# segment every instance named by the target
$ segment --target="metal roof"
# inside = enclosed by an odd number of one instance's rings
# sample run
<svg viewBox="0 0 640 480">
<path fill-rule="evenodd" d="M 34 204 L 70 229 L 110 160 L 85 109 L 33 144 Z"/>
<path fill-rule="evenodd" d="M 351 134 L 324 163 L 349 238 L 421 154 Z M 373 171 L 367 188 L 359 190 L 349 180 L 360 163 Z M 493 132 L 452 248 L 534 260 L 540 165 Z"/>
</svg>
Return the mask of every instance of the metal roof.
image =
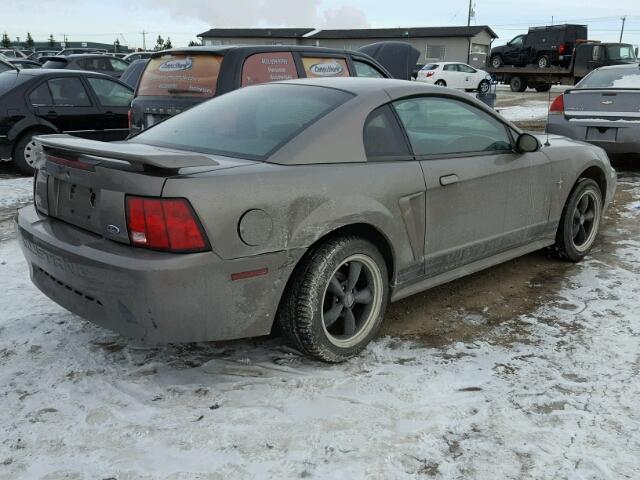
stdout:
<svg viewBox="0 0 640 480">
<path fill-rule="evenodd" d="M 308 33 L 314 31 L 314 28 L 213 28 L 196 36 L 200 37 L 218 37 L 216 38 L 231 37 L 260 38 L 270 37 L 281 38 L 299 38 Z"/>
<path fill-rule="evenodd" d="M 395 28 L 378 28 L 356 29 L 325 29 L 307 37 L 317 39 L 344 39 L 367 38 L 397 38 L 432 37 L 472 37 L 485 30 L 492 38 L 499 38 L 489 26 L 483 25 L 476 26 L 425 27 Z"/>
</svg>

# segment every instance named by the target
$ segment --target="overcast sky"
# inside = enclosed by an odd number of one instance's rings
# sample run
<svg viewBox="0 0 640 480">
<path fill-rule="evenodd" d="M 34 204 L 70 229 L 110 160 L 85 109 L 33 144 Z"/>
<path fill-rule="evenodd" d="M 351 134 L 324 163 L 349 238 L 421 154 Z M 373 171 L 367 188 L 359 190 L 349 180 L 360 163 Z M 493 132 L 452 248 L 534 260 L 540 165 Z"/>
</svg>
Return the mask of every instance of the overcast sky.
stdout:
<svg viewBox="0 0 640 480">
<path fill-rule="evenodd" d="M 394 27 L 466 25 L 468 0 L 427 1 L 423 0 L 393 0 L 386 2 L 375 0 L 236 0 L 217 1 L 197 0 L 31 0 L 3 0 L 0 19 L 0 32 L 24 39 L 28 30 L 35 39 L 45 41 L 51 33 L 59 41 L 65 33 L 69 41 L 84 41 L 113 42 L 116 38 L 131 47 L 142 47 L 142 30 L 147 31 L 147 47 L 153 45 L 158 34 L 171 37 L 174 46 L 185 45 L 197 35 L 213 27 L 274 27 L 283 26 L 332 28 Z M 476 0 L 476 19 L 471 23 L 491 26 L 500 37 L 495 44 L 503 43 L 517 34 L 525 32 L 528 27 L 555 23 L 583 23 L 589 25 L 589 38 L 607 41 L 618 41 L 622 15 L 627 17 L 623 41 L 640 45 L 640 0 L 617 0 L 587 3 L 583 0 L 537 0 L 533 1 L 493 0 Z"/>
</svg>

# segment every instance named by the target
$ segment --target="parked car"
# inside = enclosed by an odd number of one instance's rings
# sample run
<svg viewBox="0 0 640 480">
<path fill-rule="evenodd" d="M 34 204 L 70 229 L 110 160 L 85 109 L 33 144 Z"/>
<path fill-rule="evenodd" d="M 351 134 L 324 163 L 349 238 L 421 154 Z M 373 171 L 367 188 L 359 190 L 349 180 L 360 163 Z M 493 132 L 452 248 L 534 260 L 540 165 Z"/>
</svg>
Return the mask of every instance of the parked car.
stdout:
<svg viewBox="0 0 640 480">
<path fill-rule="evenodd" d="M 7 71 L 16 71 L 17 67 L 7 60 L 6 60 L 1 57 L 0 58 L 0 73 Z"/>
<path fill-rule="evenodd" d="M 547 128 L 548 133 L 558 134 L 597 145 L 611 154 L 640 154 L 640 68 L 638 64 L 603 67 L 592 72 L 572 89 L 566 91 L 555 99 L 550 107 Z"/>
<path fill-rule="evenodd" d="M 4 55 L 5 57 L 9 59 L 16 58 L 26 58 L 26 54 L 25 56 L 21 51 L 14 49 L 0 49 L 0 54 Z"/>
<path fill-rule="evenodd" d="M 31 69 L 0 73 L 0 104 L 4 107 L 0 111 L 0 160 L 12 160 L 23 174 L 33 174 L 33 136 L 45 133 L 68 133 L 86 138 L 108 141 L 124 139 L 128 133 L 128 111 L 133 92 L 130 87 L 106 75 L 81 71 Z"/>
<path fill-rule="evenodd" d="M 57 56 L 66 56 L 78 54 L 105 54 L 108 52 L 103 49 L 91 48 L 67 48 L 57 52 Z"/>
<path fill-rule="evenodd" d="M 539 138 L 523 132 L 469 95 L 416 82 L 384 79 L 324 78 L 254 85 L 217 97 L 156 125 L 124 142 L 106 143 L 58 135 L 38 137 L 34 205 L 18 211 L 18 236 L 34 282 L 50 298 L 78 315 L 121 334 L 152 343 L 220 340 L 269 334 L 276 321 L 287 340 L 300 351 L 322 361 L 339 362 L 359 353 L 376 334 L 388 303 L 549 245 L 563 257 L 577 262 L 589 252 L 595 240 L 603 213 L 615 193 L 616 176 L 603 149 L 564 138 L 553 139 L 550 146 L 542 146 Z"/>
<path fill-rule="evenodd" d="M 416 64 L 412 72 L 411 76 L 415 81 L 417 78 L 418 74 L 422 68 L 426 65 L 422 63 L 416 63 Z"/>
<path fill-rule="evenodd" d="M 22 58 L 18 59 L 10 59 L 9 62 L 14 65 L 20 69 L 28 69 L 41 68 L 42 66 L 41 64 L 35 61 Z"/>
<path fill-rule="evenodd" d="M 587 27 L 583 25 L 566 25 L 531 27 L 527 34 L 516 36 L 505 45 L 492 48 L 490 55 L 490 64 L 494 69 L 505 65 L 525 66 L 523 65 L 534 64 L 541 68 L 546 68 L 553 65 L 567 66 L 571 60 L 573 50 L 578 40 L 587 40 Z"/>
<path fill-rule="evenodd" d="M 28 59 L 32 60 L 37 61 L 42 64 L 46 60 L 43 60 L 43 58 L 51 56 L 55 56 L 60 52 L 58 51 L 51 50 L 47 50 L 45 51 L 37 51 L 28 56 Z"/>
<path fill-rule="evenodd" d="M 368 76 L 391 77 L 385 68 L 370 57 L 360 52 L 304 46 L 224 46 L 220 47 L 195 47 L 179 48 L 154 53 L 142 74 L 132 105 L 131 133 L 134 134 L 165 119 L 213 97 L 250 85 L 279 80 L 336 76 Z"/>
<path fill-rule="evenodd" d="M 128 55 L 127 53 L 110 53 L 110 55 L 121 59 L 125 59 Z M 129 63 L 126 59 L 127 63 Z"/>
<path fill-rule="evenodd" d="M 125 72 L 121 75 L 120 80 L 128 85 L 135 90 L 136 89 L 143 71 L 145 67 L 149 60 L 147 59 L 141 59 L 132 61 Z"/>
<path fill-rule="evenodd" d="M 48 57 L 42 67 L 46 69 L 62 69 L 85 70 L 106 74 L 118 78 L 121 76 L 124 71 L 128 68 L 129 64 L 121 59 L 115 57 L 99 54 L 74 54 L 65 56 Z"/>
<path fill-rule="evenodd" d="M 131 63 L 136 60 L 144 59 L 148 59 L 156 52 L 150 51 L 144 51 L 142 52 L 134 52 L 127 55 L 123 58 L 126 61 Z"/>
<path fill-rule="evenodd" d="M 491 76 L 485 71 L 476 69 L 466 64 L 455 62 L 439 62 L 426 64 L 418 73 L 416 81 L 453 88 L 462 89 L 469 91 L 476 90 L 482 93 L 487 93 L 490 89 Z"/>
</svg>

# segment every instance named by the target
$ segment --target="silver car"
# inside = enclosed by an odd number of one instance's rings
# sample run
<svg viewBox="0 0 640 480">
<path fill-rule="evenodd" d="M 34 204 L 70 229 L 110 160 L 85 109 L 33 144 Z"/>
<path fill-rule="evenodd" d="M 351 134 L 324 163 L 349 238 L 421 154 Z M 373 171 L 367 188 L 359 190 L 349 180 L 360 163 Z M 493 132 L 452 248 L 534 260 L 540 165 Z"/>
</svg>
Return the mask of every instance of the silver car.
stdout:
<svg viewBox="0 0 640 480">
<path fill-rule="evenodd" d="M 633 64 L 602 67 L 590 73 L 572 89 L 566 91 L 555 99 L 550 108 L 547 128 L 548 132 L 591 143 L 600 146 L 610 154 L 640 154 L 640 64 Z"/>
<path fill-rule="evenodd" d="M 553 247 L 562 258 L 580 261 L 593 246 L 603 213 L 615 193 L 615 174 L 603 149 L 559 137 L 545 146 L 463 92 L 406 81 L 362 78 L 326 78 L 249 86 L 203 103 L 124 142 L 105 143 L 62 135 L 38 136 L 34 205 L 20 210 L 17 220 L 19 236 L 35 284 L 49 297 L 72 312 L 116 332 L 149 342 L 183 342 L 231 339 L 269 334 L 276 321 L 287 340 L 306 355 L 336 363 L 358 353 L 375 335 L 390 302 L 544 247 Z"/>
</svg>

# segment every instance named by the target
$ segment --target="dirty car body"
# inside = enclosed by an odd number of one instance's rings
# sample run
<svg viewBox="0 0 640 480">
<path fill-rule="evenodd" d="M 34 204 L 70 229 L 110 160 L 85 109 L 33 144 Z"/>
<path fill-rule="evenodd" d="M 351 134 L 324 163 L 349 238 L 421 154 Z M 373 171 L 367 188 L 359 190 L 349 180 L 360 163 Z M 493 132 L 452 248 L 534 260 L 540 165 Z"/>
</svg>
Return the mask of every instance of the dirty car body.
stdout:
<svg viewBox="0 0 640 480">
<path fill-rule="evenodd" d="M 251 86 L 217 98 L 159 124 L 128 141 L 109 144 L 59 135 L 39 137 L 38 170 L 35 182 L 35 205 L 21 209 L 17 220 L 19 236 L 35 284 L 53 300 L 86 319 L 127 336 L 154 343 L 220 340 L 269 334 L 283 299 L 300 273 L 299 269 L 324 242 L 345 236 L 362 238 L 376 247 L 387 266 L 390 300 L 398 299 L 554 243 L 561 213 L 574 184 L 588 170 L 600 181 L 606 207 L 615 191 L 615 176 L 602 149 L 559 137 L 551 138 L 551 146 L 524 153 L 517 150 L 518 128 L 475 100 L 453 90 L 398 80 L 332 79 L 293 81 Z M 135 232 L 132 203 L 185 198 L 201 233 L 199 248 L 178 252 L 143 244 L 151 239 Z M 436 124 L 422 128 L 420 111 L 428 108 Z"/>
</svg>

